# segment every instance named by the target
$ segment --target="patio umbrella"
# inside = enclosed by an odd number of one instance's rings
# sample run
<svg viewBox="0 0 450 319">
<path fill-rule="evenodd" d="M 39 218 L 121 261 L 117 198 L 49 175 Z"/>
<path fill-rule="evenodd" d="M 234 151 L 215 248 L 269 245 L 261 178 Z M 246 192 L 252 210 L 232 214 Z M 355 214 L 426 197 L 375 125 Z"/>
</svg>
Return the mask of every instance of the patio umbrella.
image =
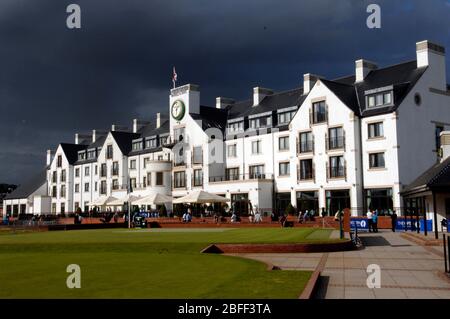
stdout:
<svg viewBox="0 0 450 319">
<path fill-rule="evenodd" d="M 198 204 L 207 203 L 224 203 L 230 201 L 230 199 L 214 194 L 201 190 L 197 190 L 183 197 L 173 200 L 173 203 L 200 203 Z"/>
<path fill-rule="evenodd" d="M 139 200 L 141 197 L 135 195 L 129 194 L 121 198 L 110 201 L 107 205 L 112 206 L 120 206 L 124 205 L 125 202 L 130 202 L 134 204 L 134 201 Z"/>
<path fill-rule="evenodd" d="M 157 193 L 154 193 L 149 195 L 132 202 L 134 206 L 135 205 L 139 205 L 137 206 L 144 205 L 159 205 L 167 203 L 172 202 L 172 197 Z"/>
<path fill-rule="evenodd" d="M 90 203 L 90 206 L 106 206 L 111 204 L 109 203 L 118 199 L 112 196 L 101 196 Z"/>
</svg>

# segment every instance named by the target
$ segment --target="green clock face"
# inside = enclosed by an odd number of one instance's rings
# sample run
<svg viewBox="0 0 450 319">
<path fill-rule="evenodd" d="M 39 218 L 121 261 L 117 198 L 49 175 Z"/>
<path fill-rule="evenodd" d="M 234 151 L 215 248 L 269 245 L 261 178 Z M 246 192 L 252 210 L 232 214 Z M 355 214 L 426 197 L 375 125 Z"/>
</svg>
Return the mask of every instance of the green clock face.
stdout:
<svg viewBox="0 0 450 319">
<path fill-rule="evenodd" d="M 180 100 L 176 100 L 172 105 L 171 110 L 172 117 L 176 120 L 179 121 L 184 117 L 185 111 L 185 107 L 184 103 Z"/>
</svg>

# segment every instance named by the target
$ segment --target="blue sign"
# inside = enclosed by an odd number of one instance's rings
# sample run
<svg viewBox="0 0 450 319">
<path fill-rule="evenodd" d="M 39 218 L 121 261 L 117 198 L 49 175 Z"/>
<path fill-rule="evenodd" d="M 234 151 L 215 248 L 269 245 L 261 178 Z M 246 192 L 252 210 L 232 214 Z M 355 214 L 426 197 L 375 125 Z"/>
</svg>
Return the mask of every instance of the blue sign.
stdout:
<svg viewBox="0 0 450 319">
<path fill-rule="evenodd" d="M 408 218 L 406 221 L 406 226 L 408 231 L 416 231 L 417 229 L 417 220 L 415 219 L 412 220 Z M 405 230 L 405 220 L 403 219 L 397 219 L 396 227 L 396 230 L 403 231 Z M 427 227 L 427 231 L 432 231 L 432 221 L 431 219 L 427 219 L 426 223 Z M 419 222 L 420 226 L 420 231 L 424 232 L 424 220 L 420 218 Z"/>
<path fill-rule="evenodd" d="M 354 230 L 355 230 L 356 227 L 358 231 L 367 232 L 369 231 L 368 225 L 367 218 L 354 218 L 352 217 L 350 221 L 350 228 Z"/>
</svg>

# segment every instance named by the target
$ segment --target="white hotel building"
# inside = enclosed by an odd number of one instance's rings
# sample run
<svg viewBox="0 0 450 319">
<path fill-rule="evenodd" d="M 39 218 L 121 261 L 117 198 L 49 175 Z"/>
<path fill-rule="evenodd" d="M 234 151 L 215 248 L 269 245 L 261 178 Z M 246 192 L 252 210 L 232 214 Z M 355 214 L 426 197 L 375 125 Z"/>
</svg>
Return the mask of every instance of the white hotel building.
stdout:
<svg viewBox="0 0 450 319">
<path fill-rule="evenodd" d="M 244 102 L 218 96 L 215 108 L 201 105 L 199 87 L 190 83 L 170 90 L 169 111 L 167 115 L 159 114 L 150 122 L 134 120 L 132 130 L 113 125 L 109 132 L 94 131 L 90 136 L 76 135 L 74 144 L 61 143 L 53 154 L 48 153 L 46 179 L 41 181 L 39 195 L 32 189 L 10 194 L 4 202 L 4 211 L 11 213 L 56 213 L 76 211 L 77 207 L 88 210 L 91 202 L 101 196 L 125 197 L 127 184 L 131 183 L 135 194 L 144 195 L 154 192 L 180 197 L 196 189 L 201 189 L 230 198 L 232 204 L 240 205 L 240 210 L 246 210 L 245 199 L 262 211 L 283 210 L 290 202 L 296 209 L 321 211 L 323 207 L 329 214 L 334 214 L 338 209 L 351 208 L 353 215 L 361 215 L 369 209 L 402 211 L 403 201 L 400 192 L 421 173 L 441 159 L 439 132 L 450 129 L 450 90 L 446 80 L 445 48 L 427 41 L 416 43 L 417 59 L 382 68 L 363 59 L 355 62 L 355 71 L 353 75 L 331 80 L 311 74 L 305 74 L 303 85 L 284 92 L 276 92 L 257 86 Z"/>
</svg>

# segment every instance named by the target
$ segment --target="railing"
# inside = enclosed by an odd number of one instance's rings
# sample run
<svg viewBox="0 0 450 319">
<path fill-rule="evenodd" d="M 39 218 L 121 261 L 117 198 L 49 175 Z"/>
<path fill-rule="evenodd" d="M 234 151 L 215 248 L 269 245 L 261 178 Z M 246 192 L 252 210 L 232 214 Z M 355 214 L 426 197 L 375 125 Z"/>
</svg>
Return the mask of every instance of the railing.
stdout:
<svg viewBox="0 0 450 319">
<path fill-rule="evenodd" d="M 327 144 L 326 146 L 327 150 L 344 149 L 345 145 L 345 136 L 343 135 L 341 136 L 337 136 L 331 137 L 331 136 L 326 139 Z"/>
<path fill-rule="evenodd" d="M 299 181 L 314 180 L 315 178 L 315 173 L 314 164 L 310 169 L 306 170 L 302 170 L 299 166 L 297 169 L 297 180 Z"/>
<path fill-rule="evenodd" d="M 342 178 L 346 177 L 346 167 L 345 165 L 343 166 L 334 166 L 327 167 L 327 172 L 328 178 Z M 326 165 L 328 166 L 328 164 Z"/>
<path fill-rule="evenodd" d="M 203 175 L 202 177 L 192 178 L 192 181 L 191 182 L 194 187 L 199 187 L 203 186 Z"/>
<path fill-rule="evenodd" d="M 183 160 L 185 159 L 182 160 L 177 162 L 178 161 L 174 161 L 172 162 L 174 167 L 183 166 L 187 165 L 185 164 L 187 163 Z"/>
<path fill-rule="evenodd" d="M 112 176 L 116 176 L 119 175 L 119 169 L 111 169 L 111 174 Z"/>
<path fill-rule="evenodd" d="M 268 180 L 273 179 L 273 174 L 267 173 L 251 173 L 247 174 L 235 174 L 219 176 L 210 176 L 208 181 L 212 183 L 217 182 L 228 181 L 249 180 Z"/>
<path fill-rule="evenodd" d="M 314 140 L 311 139 L 306 141 L 300 142 L 297 143 L 297 154 L 308 153 L 310 153 L 314 151 Z"/>
</svg>

